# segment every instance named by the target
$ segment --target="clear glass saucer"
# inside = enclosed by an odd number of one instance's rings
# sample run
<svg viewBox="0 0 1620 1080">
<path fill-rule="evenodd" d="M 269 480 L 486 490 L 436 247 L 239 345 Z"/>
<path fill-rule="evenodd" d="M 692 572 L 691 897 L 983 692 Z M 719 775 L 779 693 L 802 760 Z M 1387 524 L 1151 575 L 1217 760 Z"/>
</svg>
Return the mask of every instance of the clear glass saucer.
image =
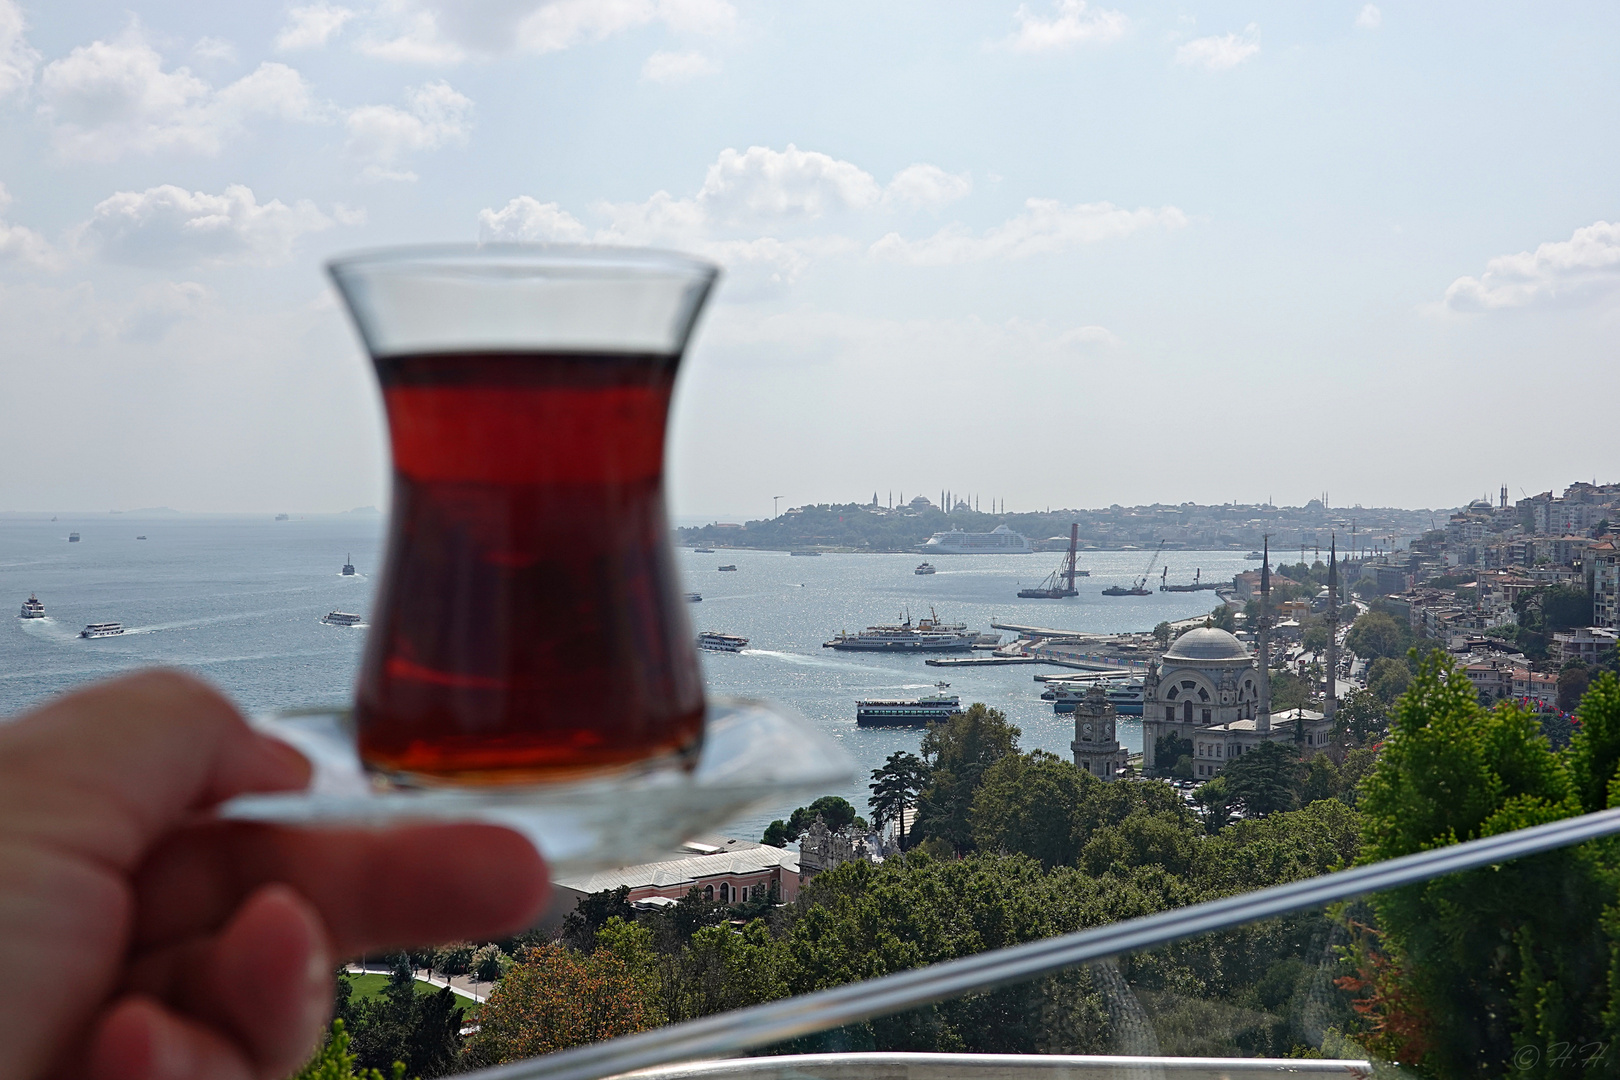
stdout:
<svg viewBox="0 0 1620 1080">
<path fill-rule="evenodd" d="M 671 769 L 637 775 L 538 785 L 487 787 L 404 788 L 367 772 L 359 761 L 347 708 L 284 711 L 253 717 L 256 728 L 293 746 L 311 762 L 314 775 L 305 790 L 240 796 L 219 806 L 218 815 L 231 819 L 306 825 L 382 825 L 410 821 L 482 821 L 506 825 L 528 836 L 549 862 L 554 877 L 628 865 L 667 855 L 684 841 L 762 805 L 812 798 L 847 786 L 854 773 L 853 762 L 836 743 L 796 713 L 777 704 L 753 700 L 720 698 L 709 701 L 704 746 L 696 767 L 690 772 Z"/>
</svg>

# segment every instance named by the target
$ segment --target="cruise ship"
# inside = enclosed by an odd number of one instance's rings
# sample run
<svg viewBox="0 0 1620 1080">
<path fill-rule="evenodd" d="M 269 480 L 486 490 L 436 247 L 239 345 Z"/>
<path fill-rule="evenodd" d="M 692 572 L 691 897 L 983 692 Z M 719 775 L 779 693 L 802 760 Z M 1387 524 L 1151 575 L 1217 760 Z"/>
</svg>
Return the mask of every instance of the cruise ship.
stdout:
<svg viewBox="0 0 1620 1080">
<path fill-rule="evenodd" d="M 333 611 L 323 617 L 322 621 L 330 625 L 345 626 L 355 626 L 362 622 L 362 616 L 357 614 Z"/>
<path fill-rule="evenodd" d="M 739 652 L 748 645 L 749 639 L 736 635 L 727 634 L 714 631 L 704 631 L 697 635 L 696 643 L 699 648 L 708 651 Z"/>
<path fill-rule="evenodd" d="M 80 638 L 97 638 L 123 635 L 124 629 L 120 623 L 112 622 L 104 623 L 90 623 L 80 633 Z"/>
<path fill-rule="evenodd" d="M 939 681 L 936 693 L 913 700 L 857 700 L 857 725 L 863 727 L 924 727 L 930 724 L 946 722 L 953 713 L 961 711 L 959 695 L 945 693 L 951 684 Z"/>
<path fill-rule="evenodd" d="M 1004 524 L 987 533 L 971 533 L 960 530 L 954 530 L 933 534 L 923 547 L 924 554 L 968 554 L 1031 553 L 1033 549 L 1029 540 Z"/>
<path fill-rule="evenodd" d="M 22 605 L 19 617 L 23 619 L 41 619 L 46 617 L 46 612 L 43 603 L 37 599 L 36 595 L 31 593 L 29 597 Z"/>
<path fill-rule="evenodd" d="M 931 608 L 931 615 L 913 624 L 908 613 L 899 625 L 870 626 L 858 634 L 840 633 L 822 646 L 838 650 L 903 652 L 970 651 L 979 636 L 960 623 L 943 624 Z"/>
</svg>

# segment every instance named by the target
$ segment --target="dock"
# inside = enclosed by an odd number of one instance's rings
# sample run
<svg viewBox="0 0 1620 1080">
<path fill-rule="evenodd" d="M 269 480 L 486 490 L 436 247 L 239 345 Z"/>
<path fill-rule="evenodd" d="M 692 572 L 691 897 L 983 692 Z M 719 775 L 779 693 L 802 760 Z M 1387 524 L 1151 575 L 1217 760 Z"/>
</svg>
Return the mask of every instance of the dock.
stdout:
<svg viewBox="0 0 1620 1080">
<path fill-rule="evenodd" d="M 1032 656 L 1007 656 L 994 655 L 962 658 L 929 658 L 925 662 L 928 666 L 939 667 L 980 667 L 1055 663 L 1055 662 Z"/>
</svg>

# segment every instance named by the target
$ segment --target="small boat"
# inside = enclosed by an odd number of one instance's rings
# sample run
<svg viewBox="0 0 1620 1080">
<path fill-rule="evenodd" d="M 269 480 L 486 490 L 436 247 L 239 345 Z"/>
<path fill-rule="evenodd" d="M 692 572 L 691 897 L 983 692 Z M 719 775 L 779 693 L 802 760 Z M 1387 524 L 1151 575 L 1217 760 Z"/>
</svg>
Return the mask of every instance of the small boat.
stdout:
<svg viewBox="0 0 1620 1080">
<path fill-rule="evenodd" d="M 718 570 L 724 572 L 732 572 L 737 571 L 738 567 L 734 564 L 726 564 L 718 567 Z"/>
<path fill-rule="evenodd" d="M 22 605 L 19 617 L 23 619 L 38 619 L 47 617 L 43 603 L 38 600 L 36 595 L 31 593 L 29 597 Z"/>
<path fill-rule="evenodd" d="M 135 539 L 139 541 L 144 541 L 148 539 L 146 535 L 137 535 Z"/>
<path fill-rule="evenodd" d="M 914 574 L 919 575 L 931 575 L 937 572 L 935 567 L 930 563 L 925 561 L 917 566 L 914 570 Z"/>
<path fill-rule="evenodd" d="M 922 727 L 947 721 L 953 713 L 961 711 L 959 695 L 945 693 L 950 684 L 942 681 L 935 684 L 938 692 L 918 699 L 878 700 L 857 700 L 857 725 L 861 727 Z"/>
<path fill-rule="evenodd" d="M 80 534 L 76 531 L 72 531 L 68 537 L 68 542 L 80 542 Z"/>
<path fill-rule="evenodd" d="M 708 651 L 739 652 L 748 645 L 749 639 L 736 635 L 727 634 L 714 631 L 707 631 L 698 633 L 696 641 L 699 648 Z"/>
<path fill-rule="evenodd" d="M 1132 587 L 1112 586 L 1102 590 L 1102 595 L 1111 597 L 1124 596 L 1146 596 L 1151 595 L 1151 591 L 1144 587 L 1137 585 Z"/>
<path fill-rule="evenodd" d="M 357 614 L 343 612 L 334 610 L 322 618 L 322 622 L 330 625 L 343 626 L 354 626 L 362 623 L 362 616 Z"/>
<path fill-rule="evenodd" d="M 1252 550 L 1243 557 L 1247 560 L 1254 561 L 1263 561 L 1266 557 L 1260 550 Z"/>
<path fill-rule="evenodd" d="M 123 635 L 124 629 L 120 623 L 114 622 L 90 623 L 81 631 L 79 637 L 87 639 Z"/>
<path fill-rule="evenodd" d="M 715 549 L 705 547 L 693 548 L 694 553 L 714 553 Z"/>
<path fill-rule="evenodd" d="M 279 521 L 284 521 L 289 520 L 289 515 L 285 513 L 279 513 L 275 516 L 274 520 Z"/>
<path fill-rule="evenodd" d="M 821 551 L 813 550 L 790 550 L 790 556 L 818 557 L 823 554 Z"/>
<path fill-rule="evenodd" d="M 686 602 L 701 602 L 703 598 L 700 593 L 694 592 L 688 592 L 684 594 Z"/>
<path fill-rule="evenodd" d="M 341 570 L 341 576 L 356 576 L 356 571 L 352 561 L 352 553 L 346 554 L 346 561 Z"/>
</svg>

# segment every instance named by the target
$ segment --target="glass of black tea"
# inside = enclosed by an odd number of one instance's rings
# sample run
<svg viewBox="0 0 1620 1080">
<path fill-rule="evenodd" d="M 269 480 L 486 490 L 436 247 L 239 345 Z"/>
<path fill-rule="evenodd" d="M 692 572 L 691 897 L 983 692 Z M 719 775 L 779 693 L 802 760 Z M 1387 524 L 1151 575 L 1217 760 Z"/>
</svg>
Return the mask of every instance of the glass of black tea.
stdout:
<svg viewBox="0 0 1620 1080">
<path fill-rule="evenodd" d="M 678 364 L 718 272 L 711 264 L 666 252 L 544 245 L 490 245 L 402 249 L 339 258 L 328 266 L 375 364 L 387 415 L 393 454 L 393 495 L 384 574 L 361 669 L 355 711 L 360 753 L 369 768 L 406 784 L 530 784 L 693 762 L 701 745 L 705 703 L 696 651 L 669 546 L 662 482 L 666 417 Z"/>
</svg>

